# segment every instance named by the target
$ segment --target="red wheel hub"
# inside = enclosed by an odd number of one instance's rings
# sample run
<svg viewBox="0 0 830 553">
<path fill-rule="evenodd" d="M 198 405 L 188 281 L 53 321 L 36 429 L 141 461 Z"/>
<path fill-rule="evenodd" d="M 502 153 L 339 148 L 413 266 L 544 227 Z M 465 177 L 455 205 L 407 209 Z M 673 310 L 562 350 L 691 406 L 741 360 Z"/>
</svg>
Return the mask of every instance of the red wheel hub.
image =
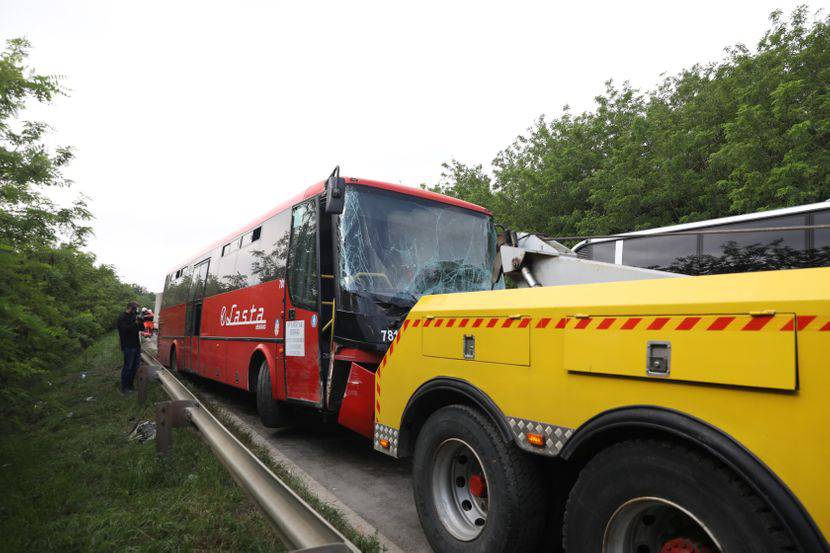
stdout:
<svg viewBox="0 0 830 553">
<path fill-rule="evenodd" d="M 469 486 L 470 492 L 473 496 L 478 497 L 486 497 L 487 491 L 486 486 L 486 482 L 481 475 L 474 474 L 470 476 L 469 481 Z"/>
<path fill-rule="evenodd" d="M 685 538 L 676 538 L 665 543 L 661 549 L 660 553 L 709 553 L 709 549 Z"/>
</svg>

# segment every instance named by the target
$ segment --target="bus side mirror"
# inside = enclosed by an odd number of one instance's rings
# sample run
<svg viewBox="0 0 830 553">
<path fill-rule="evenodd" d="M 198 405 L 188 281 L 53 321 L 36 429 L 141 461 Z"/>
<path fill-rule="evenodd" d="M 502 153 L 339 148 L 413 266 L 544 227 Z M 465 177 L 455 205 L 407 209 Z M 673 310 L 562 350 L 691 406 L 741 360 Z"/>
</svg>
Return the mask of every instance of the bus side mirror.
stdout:
<svg viewBox="0 0 830 553">
<path fill-rule="evenodd" d="M 326 182 L 326 212 L 330 214 L 339 214 L 343 212 L 345 195 L 345 180 L 339 176 L 339 166 L 337 166 L 328 178 Z"/>
</svg>

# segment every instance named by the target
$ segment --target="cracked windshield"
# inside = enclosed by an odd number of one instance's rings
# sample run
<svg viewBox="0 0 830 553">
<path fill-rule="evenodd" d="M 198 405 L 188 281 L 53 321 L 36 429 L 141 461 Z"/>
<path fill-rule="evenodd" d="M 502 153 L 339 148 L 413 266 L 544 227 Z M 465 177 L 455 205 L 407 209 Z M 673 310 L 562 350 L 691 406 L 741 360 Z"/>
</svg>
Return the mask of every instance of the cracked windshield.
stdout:
<svg viewBox="0 0 830 553">
<path fill-rule="evenodd" d="M 373 300 L 406 307 L 413 305 L 423 295 L 504 288 L 502 279 L 494 286 L 491 281 L 491 269 L 496 252 L 495 232 L 490 218 L 484 214 L 429 200 L 363 187 L 347 187 L 344 210 L 340 220 L 340 286 L 345 291 L 368 296 Z"/>
</svg>

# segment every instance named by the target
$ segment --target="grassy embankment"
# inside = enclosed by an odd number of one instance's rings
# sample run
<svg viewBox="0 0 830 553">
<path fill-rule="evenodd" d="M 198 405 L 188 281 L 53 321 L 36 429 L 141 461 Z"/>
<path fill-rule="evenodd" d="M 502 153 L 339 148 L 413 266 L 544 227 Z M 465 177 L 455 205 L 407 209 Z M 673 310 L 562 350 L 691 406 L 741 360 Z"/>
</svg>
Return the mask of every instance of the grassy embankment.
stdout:
<svg viewBox="0 0 830 553">
<path fill-rule="evenodd" d="M 180 380 L 215 416 L 231 432 L 285 483 L 325 519 L 337 529 L 363 553 L 379 553 L 386 550 L 380 543 L 377 535 L 361 533 L 351 526 L 343 512 L 336 507 L 318 498 L 309 488 L 303 479 L 295 474 L 290 469 L 273 459 L 265 448 L 256 443 L 248 430 L 239 426 L 229 417 L 223 413 L 222 406 L 203 394 L 189 379 L 185 378 Z"/>
<path fill-rule="evenodd" d="M 0 550 L 6 551 L 179 551 L 183 550 L 268 551 L 284 549 L 261 514 L 238 487 L 194 431 L 174 430 L 174 453 L 169 461 L 157 461 L 154 442 L 139 443 L 126 438 L 136 422 L 153 418 L 153 402 L 167 399 L 159 386 L 152 386 L 150 400 L 145 407 L 138 407 L 135 396 L 122 397 L 118 391 L 120 355 L 115 336 L 111 334 L 90 347 L 82 356 L 52 374 L 49 382 L 30 392 L 34 402 L 11 419 L 0 422 Z"/>
</svg>

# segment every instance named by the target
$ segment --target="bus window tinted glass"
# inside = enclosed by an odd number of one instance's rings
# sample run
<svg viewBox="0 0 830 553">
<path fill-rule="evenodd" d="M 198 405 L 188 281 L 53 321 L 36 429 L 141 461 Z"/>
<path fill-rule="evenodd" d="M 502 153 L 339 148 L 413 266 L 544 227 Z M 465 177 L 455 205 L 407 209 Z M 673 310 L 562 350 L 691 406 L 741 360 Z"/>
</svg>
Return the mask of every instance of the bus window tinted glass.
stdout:
<svg viewBox="0 0 830 553">
<path fill-rule="evenodd" d="M 287 210 L 274 216 L 264 223 L 262 227 L 260 240 L 253 245 L 251 268 L 251 283 L 256 284 L 273 280 L 285 278 L 288 249 L 291 211 Z"/>
<path fill-rule="evenodd" d="M 165 282 L 163 290 L 162 301 L 162 308 L 166 308 L 172 305 L 171 301 L 172 291 L 171 286 L 173 274 L 168 274 L 165 278 Z"/>
<path fill-rule="evenodd" d="M 246 285 L 246 278 L 237 272 L 236 266 L 239 250 L 237 250 L 217 258 L 211 265 L 207 281 L 205 295 L 210 296 L 234 290 Z"/>
<path fill-rule="evenodd" d="M 207 280 L 209 264 L 210 259 L 201 262 L 194 267 L 193 275 L 191 280 L 190 301 L 200 299 L 204 296 L 205 288 L 205 284 Z"/>
<path fill-rule="evenodd" d="M 236 287 L 245 287 L 260 283 L 253 277 L 253 265 L 257 260 L 257 248 L 260 244 L 250 241 L 251 233 L 248 233 L 242 237 L 242 246 L 235 254 L 236 258 L 235 267 L 235 274 L 238 275 L 238 281 L 235 283 Z"/>
<path fill-rule="evenodd" d="M 243 235 L 241 241 L 243 246 L 216 259 L 212 264 L 205 292 L 207 296 L 223 293 L 258 284 L 279 278 L 285 278 L 285 271 L 289 236 L 290 211 L 286 210 L 271 217 L 261 226 Z M 238 239 L 233 243 L 239 243 Z"/>
<path fill-rule="evenodd" d="M 624 240 L 622 261 L 624 265 L 667 270 L 671 271 L 673 267 L 678 261 L 697 254 L 697 237 L 692 235 L 649 237 Z"/>
<path fill-rule="evenodd" d="M 830 228 L 826 229 L 816 229 L 814 232 L 814 247 L 817 249 L 830 248 Z M 830 225 L 830 210 L 826 210 L 822 211 L 814 212 L 814 217 L 813 224 L 818 225 Z"/>
<path fill-rule="evenodd" d="M 792 231 L 722 234 L 708 234 L 703 236 L 703 245 L 702 254 L 707 255 L 723 255 L 730 242 L 734 242 L 739 249 L 757 245 L 764 246 L 776 246 L 803 250 L 805 246 L 805 231 Z M 805 215 L 793 215 L 736 223 L 719 227 L 715 227 L 705 230 L 760 228 L 799 226 L 805 225 Z"/>
<path fill-rule="evenodd" d="M 259 240 L 261 231 L 261 227 L 257 227 L 257 228 L 243 235 L 242 238 L 241 247 L 244 248 L 251 244 L 253 242 Z"/>
<path fill-rule="evenodd" d="M 802 230 L 786 231 L 777 231 L 723 234 L 705 234 L 702 239 L 703 243 L 700 272 L 710 274 L 793 268 L 805 266 L 806 231 Z M 762 228 L 798 226 L 806 225 L 806 215 L 793 215 L 750 221 L 717 227 L 711 230 L 721 229 Z"/>
<path fill-rule="evenodd" d="M 826 229 L 814 229 L 813 250 L 810 252 L 813 266 L 830 266 L 830 228 Z M 824 210 L 813 213 L 813 225 L 830 225 L 830 210 Z"/>
<path fill-rule="evenodd" d="M 612 239 L 611 241 L 596 243 L 585 246 L 579 250 L 579 255 L 587 259 L 610 263 L 614 263 L 615 257 L 616 242 Z"/>
<path fill-rule="evenodd" d="M 316 310 L 317 298 L 317 262 L 316 239 L 316 204 L 313 200 L 295 207 L 292 214 L 291 245 L 289 255 L 289 294 L 294 305 Z"/>
<path fill-rule="evenodd" d="M 165 306 L 174 306 L 182 304 L 188 300 L 192 283 L 191 275 L 192 267 L 186 267 L 177 272 L 180 276 L 177 278 L 171 278 L 168 286 L 164 294 L 164 298 Z"/>
</svg>

